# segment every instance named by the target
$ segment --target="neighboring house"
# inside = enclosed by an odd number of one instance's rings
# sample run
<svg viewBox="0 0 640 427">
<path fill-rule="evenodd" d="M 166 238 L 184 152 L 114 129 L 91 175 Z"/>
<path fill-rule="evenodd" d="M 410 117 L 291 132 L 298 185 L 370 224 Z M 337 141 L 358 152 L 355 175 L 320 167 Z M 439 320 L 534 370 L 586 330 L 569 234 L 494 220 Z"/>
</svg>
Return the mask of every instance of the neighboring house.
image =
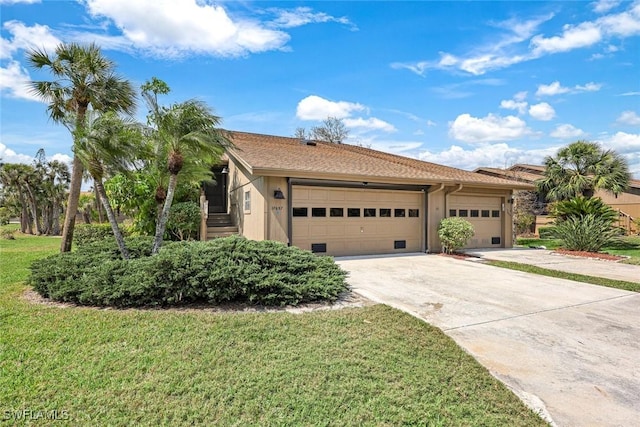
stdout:
<svg viewBox="0 0 640 427">
<path fill-rule="evenodd" d="M 235 231 L 250 239 L 280 241 L 318 253 L 338 256 L 411 252 L 440 252 L 442 248 L 436 233 L 440 220 L 448 216 L 463 216 L 474 225 L 475 234 L 468 247 L 511 247 L 513 243 L 511 206 L 513 189 L 533 189 L 531 185 L 483 175 L 356 146 L 240 132 L 231 132 L 234 147 L 227 151 L 223 164 L 215 169 L 217 185 L 205 185 L 202 198 L 204 217 L 202 235 L 209 238 Z"/>
<path fill-rule="evenodd" d="M 617 196 L 605 191 L 599 190 L 595 192 L 595 196 L 600 197 L 603 201 L 614 209 L 619 213 L 619 226 L 625 228 L 629 233 L 638 232 L 638 228 L 633 223 L 634 219 L 640 218 L 640 180 L 631 180 L 629 188 L 623 193 Z M 507 169 L 503 169 L 483 167 L 476 169 L 474 172 L 488 176 L 515 180 L 521 182 L 533 184 L 544 176 L 545 167 L 539 165 L 517 164 Z M 547 224 L 553 220 L 546 215 L 537 215 L 535 232 L 538 233 L 538 228 Z M 542 204 L 543 200 L 538 201 Z"/>
</svg>

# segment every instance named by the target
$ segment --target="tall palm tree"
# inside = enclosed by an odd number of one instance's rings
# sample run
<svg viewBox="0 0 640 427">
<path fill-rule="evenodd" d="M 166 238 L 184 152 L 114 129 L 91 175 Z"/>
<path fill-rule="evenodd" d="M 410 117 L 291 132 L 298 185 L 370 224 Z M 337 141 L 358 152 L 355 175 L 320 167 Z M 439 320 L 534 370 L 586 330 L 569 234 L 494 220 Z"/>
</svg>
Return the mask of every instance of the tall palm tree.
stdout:
<svg viewBox="0 0 640 427">
<path fill-rule="evenodd" d="M 188 169 L 201 171 L 201 180 L 211 177 L 211 167 L 218 162 L 226 147 L 231 144 L 225 132 L 218 128 L 221 121 L 220 117 L 214 115 L 206 104 L 195 100 L 191 100 L 165 107 L 158 106 L 157 95 L 169 92 L 167 84 L 155 78 L 143 86 L 143 97 L 149 106 L 149 123 L 152 127 L 151 139 L 155 145 L 156 158 L 164 164 L 160 167 L 169 174 L 169 178 L 163 205 L 157 221 L 152 253 L 157 253 L 162 244 L 170 209 L 178 181 L 178 175 L 183 171 Z"/>
<path fill-rule="evenodd" d="M 34 49 L 27 51 L 27 60 L 34 69 L 48 69 L 55 78 L 55 81 L 31 81 L 31 90 L 48 104 L 47 111 L 54 122 L 67 124 L 70 117 L 74 135 L 85 126 L 87 109 L 91 108 L 96 111 L 113 111 L 131 114 L 135 111 L 135 92 L 130 83 L 115 74 L 115 64 L 104 56 L 96 43 L 85 46 L 74 43 L 58 45 L 52 57 L 44 50 Z M 72 175 L 62 237 L 61 252 L 71 251 L 71 246 L 82 181 L 83 166 L 75 154 L 72 166 Z"/>
<path fill-rule="evenodd" d="M 544 162 L 546 167 L 545 176 L 536 183 L 538 190 L 546 196 L 549 201 L 565 200 L 580 196 L 592 198 L 596 190 L 602 189 L 617 195 L 628 189 L 630 177 L 627 162 L 622 156 L 611 150 L 604 150 L 597 143 L 585 141 L 577 141 L 559 150 L 555 157 L 547 156 Z"/>
<path fill-rule="evenodd" d="M 76 137 L 75 153 L 93 179 L 95 190 L 104 208 L 115 238 L 123 258 L 128 259 L 129 253 L 126 247 L 122 233 L 118 225 L 117 220 L 104 187 L 104 178 L 110 173 L 127 170 L 130 165 L 136 160 L 135 154 L 141 142 L 140 134 L 132 122 L 123 119 L 113 112 L 101 114 L 90 110 L 87 115 L 87 122 L 85 126 Z"/>
</svg>

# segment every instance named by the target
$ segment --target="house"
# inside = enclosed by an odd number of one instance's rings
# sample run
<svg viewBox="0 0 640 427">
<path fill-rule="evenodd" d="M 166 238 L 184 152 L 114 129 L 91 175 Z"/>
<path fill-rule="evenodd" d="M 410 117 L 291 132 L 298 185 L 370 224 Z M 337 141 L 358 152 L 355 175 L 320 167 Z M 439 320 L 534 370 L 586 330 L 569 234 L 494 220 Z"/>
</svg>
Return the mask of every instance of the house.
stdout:
<svg viewBox="0 0 640 427">
<path fill-rule="evenodd" d="M 512 193 L 514 189 L 532 189 L 532 185 L 493 177 L 356 146 L 240 132 L 231 132 L 234 147 L 227 150 L 223 163 L 214 170 L 217 184 L 204 186 L 201 199 L 203 210 L 202 237 L 209 238 L 231 231 L 256 240 L 276 240 L 318 253 L 337 256 L 413 252 L 440 252 L 441 248 L 437 233 L 440 220 L 449 216 L 464 217 L 474 225 L 475 234 L 468 247 L 511 247 L 513 243 L 512 230 Z"/>
<path fill-rule="evenodd" d="M 628 233 L 638 232 L 638 228 L 634 224 L 634 220 L 640 217 L 640 180 L 631 180 L 629 188 L 623 193 L 616 196 L 608 192 L 600 190 L 595 192 L 595 196 L 600 198 L 607 204 L 619 213 L 619 226 L 625 228 Z M 521 182 L 533 184 L 544 176 L 545 167 L 539 165 L 517 164 L 507 169 L 490 168 L 486 167 L 477 168 L 474 172 L 488 176 L 515 180 Z M 551 222 L 553 219 L 545 215 L 537 215 L 535 231 L 537 234 L 539 228 Z M 541 205 L 545 200 L 540 200 Z"/>
</svg>

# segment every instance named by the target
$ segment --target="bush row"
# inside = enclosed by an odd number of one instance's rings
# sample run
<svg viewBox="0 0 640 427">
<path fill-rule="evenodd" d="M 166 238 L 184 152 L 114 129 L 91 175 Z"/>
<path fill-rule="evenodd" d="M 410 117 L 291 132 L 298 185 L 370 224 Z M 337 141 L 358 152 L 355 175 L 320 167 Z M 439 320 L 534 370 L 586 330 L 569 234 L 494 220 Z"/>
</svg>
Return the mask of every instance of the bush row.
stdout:
<svg viewBox="0 0 640 427">
<path fill-rule="evenodd" d="M 150 238 L 127 238 L 127 244 L 133 258 L 129 260 L 120 259 L 117 247 L 110 239 L 80 246 L 76 252 L 58 254 L 32 263 L 29 282 L 40 295 L 56 300 L 86 305 L 121 307 L 166 306 L 197 302 L 217 303 L 232 302 L 245 302 L 264 305 L 292 305 L 315 301 L 333 301 L 347 289 L 345 272 L 328 257 L 319 257 L 307 251 L 270 241 L 257 242 L 235 236 L 206 242 L 167 242 L 156 256 L 149 256 Z"/>
</svg>

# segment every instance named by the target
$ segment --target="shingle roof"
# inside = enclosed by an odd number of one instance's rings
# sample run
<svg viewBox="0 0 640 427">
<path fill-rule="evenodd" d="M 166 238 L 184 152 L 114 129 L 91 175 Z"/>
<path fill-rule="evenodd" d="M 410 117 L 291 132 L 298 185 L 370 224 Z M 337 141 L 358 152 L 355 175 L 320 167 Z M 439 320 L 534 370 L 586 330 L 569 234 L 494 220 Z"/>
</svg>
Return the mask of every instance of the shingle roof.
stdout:
<svg viewBox="0 0 640 427">
<path fill-rule="evenodd" d="M 308 145 L 297 138 L 274 136 L 230 131 L 235 148 L 229 149 L 229 154 L 245 165 L 253 174 L 295 177 L 296 178 L 330 177 L 336 179 L 348 180 L 356 178 L 373 182 L 387 182 L 421 184 L 451 183 L 508 188 L 530 188 L 526 184 L 479 174 L 454 168 L 347 144 L 335 144 L 315 141 L 315 146 Z"/>
<path fill-rule="evenodd" d="M 533 173 L 520 170 L 506 169 L 493 168 L 483 167 L 479 167 L 474 172 L 481 174 L 487 174 L 493 176 L 514 180 L 522 182 L 533 183 L 543 177 L 541 174 Z"/>
</svg>

